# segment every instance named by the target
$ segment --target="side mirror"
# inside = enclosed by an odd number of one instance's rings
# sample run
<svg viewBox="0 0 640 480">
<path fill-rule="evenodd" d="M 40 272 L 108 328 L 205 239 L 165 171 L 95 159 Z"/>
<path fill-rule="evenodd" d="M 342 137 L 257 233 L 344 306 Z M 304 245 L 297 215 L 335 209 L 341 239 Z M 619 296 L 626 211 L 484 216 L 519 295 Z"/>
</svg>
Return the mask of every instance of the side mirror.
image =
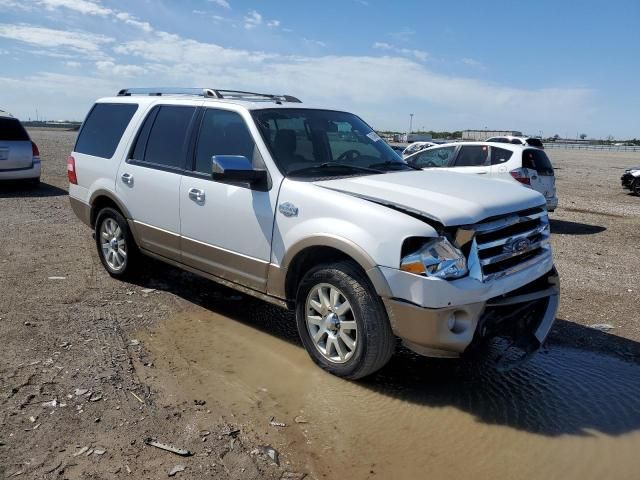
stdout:
<svg viewBox="0 0 640 480">
<path fill-rule="evenodd" d="M 266 170 L 262 170 L 254 169 L 248 158 L 244 156 L 234 155 L 214 155 L 212 158 L 212 178 L 215 180 L 246 182 L 252 185 L 257 183 L 266 182 L 267 178 L 267 174 Z"/>
</svg>

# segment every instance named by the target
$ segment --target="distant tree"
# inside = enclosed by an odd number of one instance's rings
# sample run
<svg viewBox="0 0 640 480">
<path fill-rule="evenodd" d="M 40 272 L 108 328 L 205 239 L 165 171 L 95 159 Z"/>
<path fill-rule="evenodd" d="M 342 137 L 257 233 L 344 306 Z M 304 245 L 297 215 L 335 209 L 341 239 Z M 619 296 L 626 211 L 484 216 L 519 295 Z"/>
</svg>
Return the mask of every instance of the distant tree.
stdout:
<svg viewBox="0 0 640 480">
<path fill-rule="evenodd" d="M 560 139 L 560 135 L 559 134 L 555 134 L 553 137 L 554 140 L 558 140 Z"/>
<path fill-rule="evenodd" d="M 613 135 L 609 135 L 608 137 L 607 135 L 607 141 L 610 142 L 614 141 L 614 139 L 615 139 Z"/>
<path fill-rule="evenodd" d="M 587 138 L 587 134 L 585 133 L 581 133 L 579 136 L 579 137 L 581 140 L 585 140 Z"/>
</svg>

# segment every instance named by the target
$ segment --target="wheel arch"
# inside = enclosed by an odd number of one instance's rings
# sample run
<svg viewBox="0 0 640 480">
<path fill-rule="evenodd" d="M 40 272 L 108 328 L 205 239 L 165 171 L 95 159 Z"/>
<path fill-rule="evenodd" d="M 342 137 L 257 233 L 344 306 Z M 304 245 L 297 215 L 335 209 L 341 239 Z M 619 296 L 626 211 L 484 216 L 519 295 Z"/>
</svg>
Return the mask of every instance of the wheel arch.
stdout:
<svg viewBox="0 0 640 480">
<path fill-rule="evenodd" d="M 310 236 L 297 242 L 288 249 L 280 267 L 272 270 L 269 276 L 269 293 L 292 302 L 295 298 L 298 285 L 306 272 L 319 265 L 334 263 L 340 261 L 349 260 L 358 265 L 367 278 L 378 295 L 385 297 L 390 296 L 390 288 L 385 278 L 380 271 L 376 263 L 366 251 L 350 240 L 336 236 L 324 234 L 316 236 Z"/>
<path fill-rule="evenodd" d="M 90 218 L 91 226 L 95 226 L 96 217 L 101 209 L 108 207 L 116 209 L 124 216 L 127 221 L 131 221 L 131 216 L 128 210 L 116 196 L 110 191 L 101 189 L 96 191 L 91 195 L 90 202 L 91 207 Z"/>
</svg>

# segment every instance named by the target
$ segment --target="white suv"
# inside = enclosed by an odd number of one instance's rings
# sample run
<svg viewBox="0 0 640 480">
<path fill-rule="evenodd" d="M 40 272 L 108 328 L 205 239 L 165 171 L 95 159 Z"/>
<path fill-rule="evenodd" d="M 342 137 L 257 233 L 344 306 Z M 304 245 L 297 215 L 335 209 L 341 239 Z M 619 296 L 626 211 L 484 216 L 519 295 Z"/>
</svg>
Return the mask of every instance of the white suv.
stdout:
<svg viewBox="0 0 640 480">
<path fill-rule="evenodd" d="M 541 193 L 545 198 L 548 211 L 554 211 L 558 205 L 558 199 L 556 194 L 555 177 L 553 166 L 545 152 L 538 148 L 521 145 L 483 142 L 460 142 L 442 145 L 426 149 L 405 158 L 406 162 L 414 167 L 425 168 L 440 168 L 458 172 L 485 175 L 489 178 L 522 184 Z"/>
<path fill-rule="evenodd" d="M 545 339 L 554 321 L 559 299 L 559 286 L 549 243 L 549 225 L 543 197 L 535 191 L 506 184 L 498 191 L 489 180 L 442 171 L 413 170 L 360 118 L 350 113 L 306 107 L 293 97 L 218 90 L 131 90 L 123 90 L 115 97 L 98 100 L 86 118 L 68 162 L 71 205 L 78 216 L 94 230 L 98 254 L 106 270 L 117 279 L 133 273 L 142 253 L 295 311 L 298 332 L 311 358 L 328 372 L 348 378 L 360 378 L 379 369 L 390 359 L 398 337 L 411 349 L 426 356 L 455 357 L 498 335 L 511 338 L 528 353 L 535 350 Z"/>
</svg>

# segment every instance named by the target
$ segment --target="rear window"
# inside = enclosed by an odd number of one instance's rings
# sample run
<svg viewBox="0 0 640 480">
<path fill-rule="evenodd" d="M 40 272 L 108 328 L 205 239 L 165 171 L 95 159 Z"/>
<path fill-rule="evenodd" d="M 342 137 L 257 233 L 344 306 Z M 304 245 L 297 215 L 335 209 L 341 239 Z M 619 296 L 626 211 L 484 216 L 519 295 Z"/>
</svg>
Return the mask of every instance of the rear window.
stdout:
<svg viewBox="0 0 640 480">
<path fill-rule="evenodd" d="M 26 131 L 22 125 L 17 119 L 9 118 L 0 118 L 0 141 L 30 141 L 29 137 Z"/>
<path fill-rule="evenodd" d="M 496 165 L 501 164 L 506 162 L 510 159 L 513 154 L 513 152 L 509 150 L 501 148 L 495 147 L 491 147 L 491 164 Z"/>
<path fill-rule="evenodd" d="M 539 175 L 554 175 L 554 171 L 551 163 L 546 153 L 540 150 L 528 149 L 523 151 L 522 158 L 522 167 L 525 168 L 536 170 Z"/>
<path fill-rule="evenodd" d="M 111 158 L 115 152 L 121 138 L 131 119 L 138 108 L 138 104 L 116 104 L 100 103 L 95 105 L 89 113 L 82 126 L 75 146 L 74 151 L 80 153 L 103 158 Z"/>
</svg>

